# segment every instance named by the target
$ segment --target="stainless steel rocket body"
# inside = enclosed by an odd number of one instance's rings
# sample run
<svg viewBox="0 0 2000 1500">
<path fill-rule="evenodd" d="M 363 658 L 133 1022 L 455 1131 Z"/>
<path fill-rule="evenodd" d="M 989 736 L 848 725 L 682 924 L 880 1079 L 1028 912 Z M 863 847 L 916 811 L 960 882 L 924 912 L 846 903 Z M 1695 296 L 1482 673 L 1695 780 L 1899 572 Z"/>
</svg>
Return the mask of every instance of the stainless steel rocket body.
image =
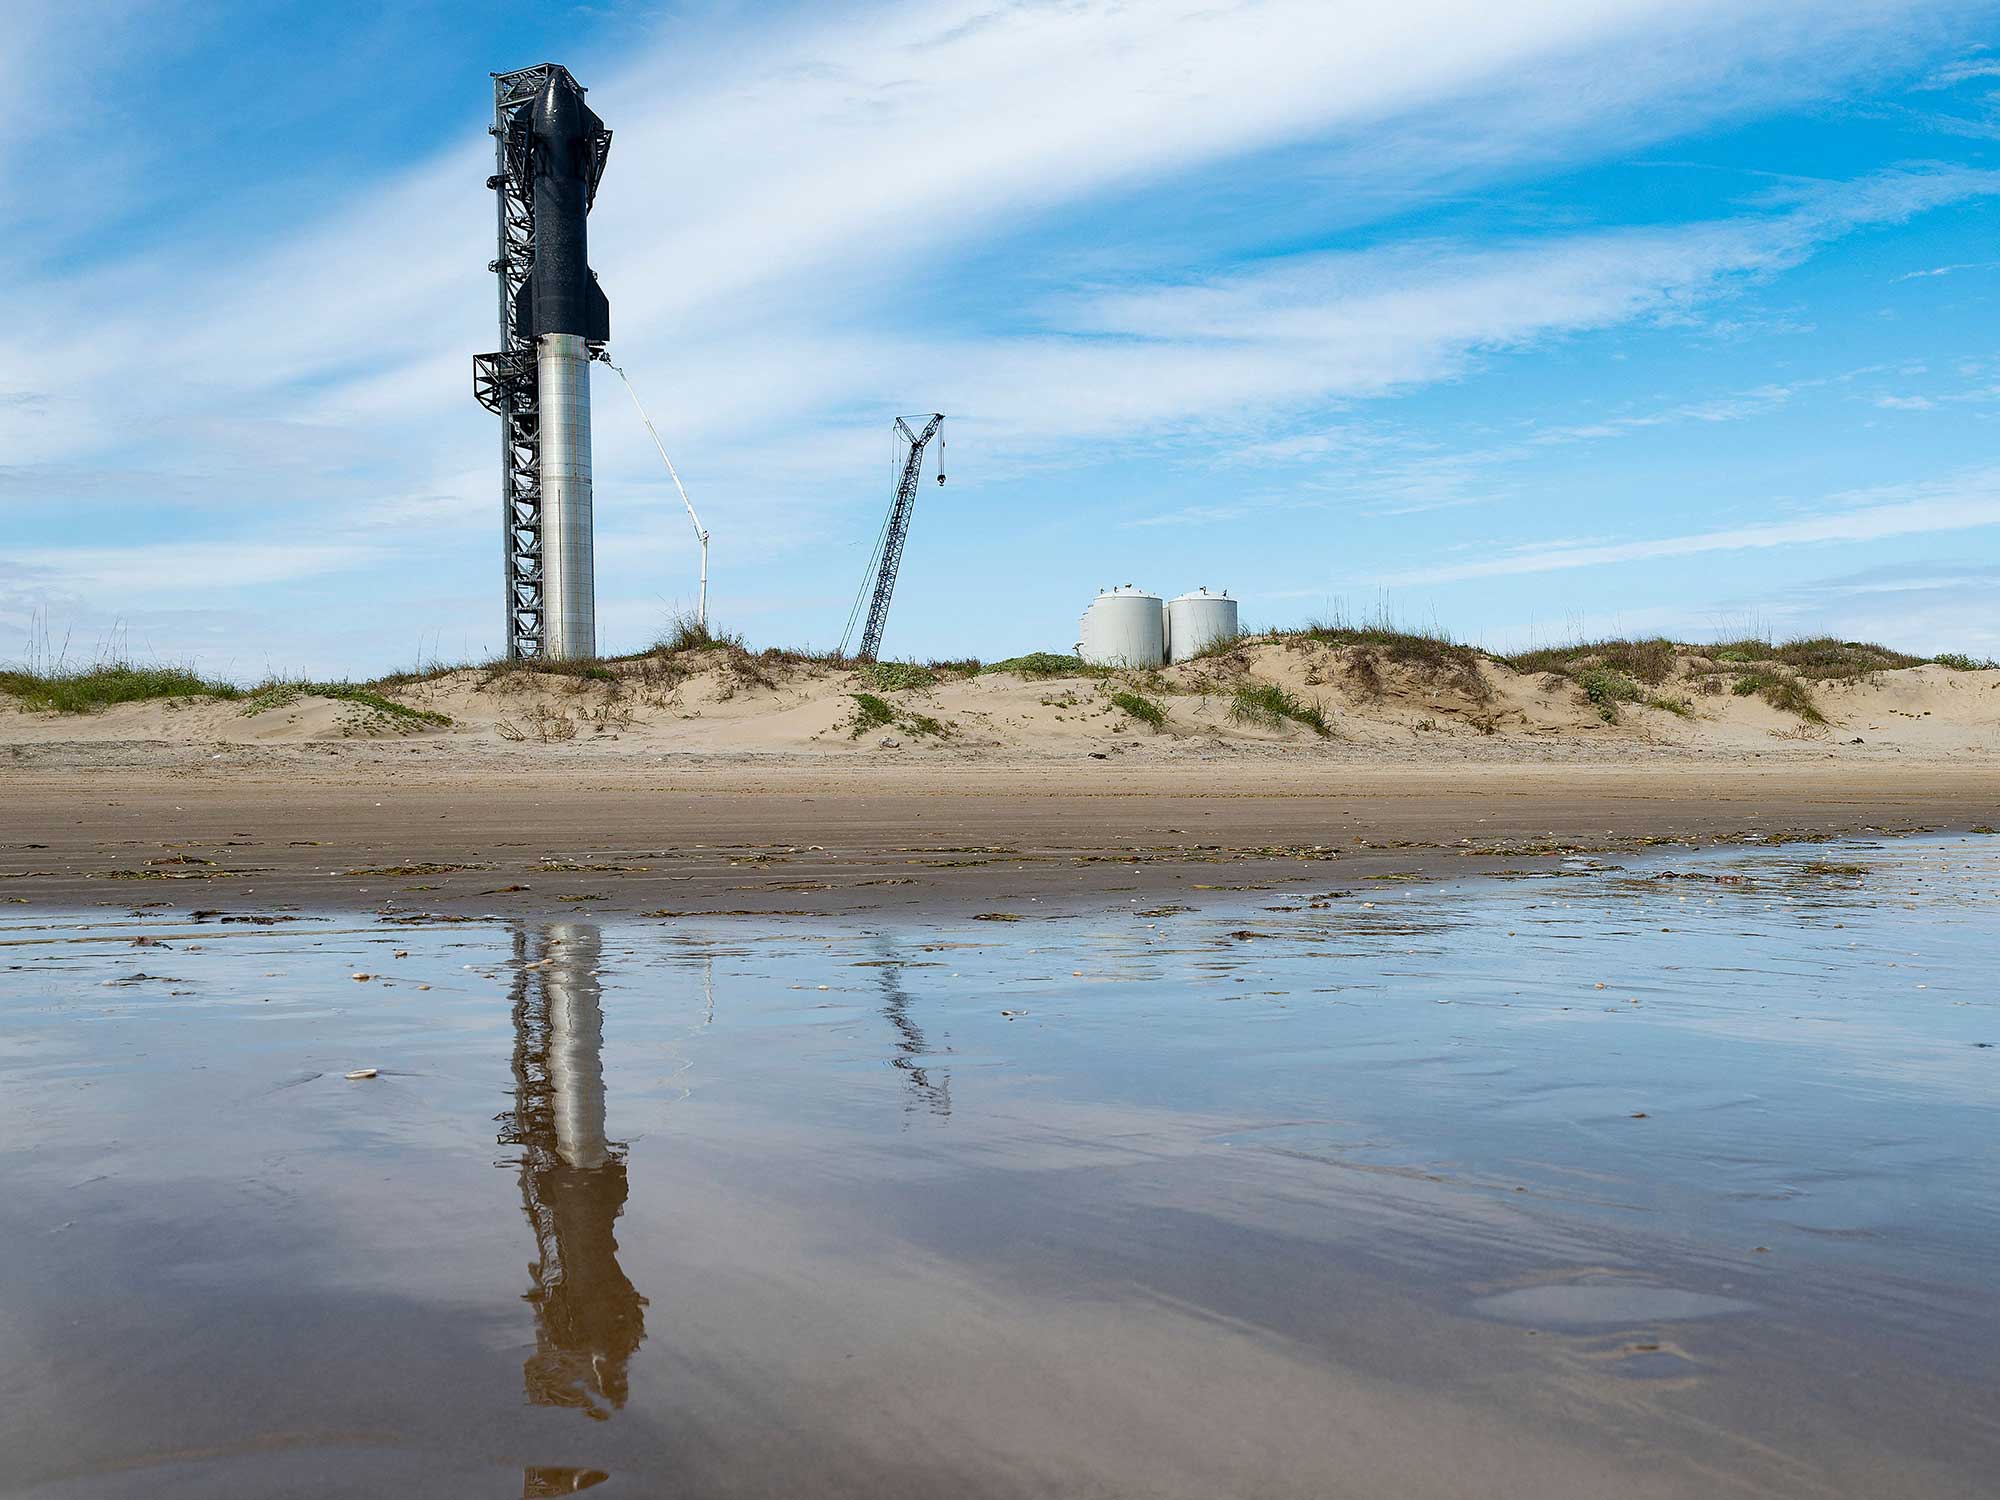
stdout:
<svg viewBox="0 0 2000 1500">
<path fill-rule="evenodd" d="M 553 659 L 587 658 L 596 655 L 589 364 L 586 338 L 574 333 L 545 333 L 537 341 L 537 370 L 541 465 L 543 597 L 543 655 Z"/>
<path fill-rule="evenodd" d="M 606 1105 L 602 1063 L 602 1016 L 598 970 L 602 943 L 597 928 L 576 923 L 552 926 L 549 965 L 545 978 L 550 1026 L 548 1064 L 556 1152 L 569 1167 L 588 1170 L 604 1166 L 611 1159 L 606 1134 Z"/>
</svg>

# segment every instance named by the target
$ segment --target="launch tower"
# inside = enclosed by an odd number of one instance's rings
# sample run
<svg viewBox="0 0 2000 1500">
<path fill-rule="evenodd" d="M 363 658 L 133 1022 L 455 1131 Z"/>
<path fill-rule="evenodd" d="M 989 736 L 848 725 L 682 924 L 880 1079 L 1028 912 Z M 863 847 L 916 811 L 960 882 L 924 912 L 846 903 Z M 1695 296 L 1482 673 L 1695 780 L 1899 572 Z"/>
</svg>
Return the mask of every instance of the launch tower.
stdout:
<svg viewBox="0 0 2000 1500">
<path fill-rule="evenodd" d="M 608 341 L 608 304 L 587 261 L 587 218 L 608 155 L 611 133 L 583 101 L 584 89 L 558 64 L 494 75 L 496 172 L 486 181 L 497 197 L 498 255 L 488 267 L 498 276 L 501 349 L 475 357 L 474 394 L 502 423 L 503 556 L 507 652 L 510 659 L 591 657 L 596 652 L 590 418 L 588 365 Z"/>
</svg>

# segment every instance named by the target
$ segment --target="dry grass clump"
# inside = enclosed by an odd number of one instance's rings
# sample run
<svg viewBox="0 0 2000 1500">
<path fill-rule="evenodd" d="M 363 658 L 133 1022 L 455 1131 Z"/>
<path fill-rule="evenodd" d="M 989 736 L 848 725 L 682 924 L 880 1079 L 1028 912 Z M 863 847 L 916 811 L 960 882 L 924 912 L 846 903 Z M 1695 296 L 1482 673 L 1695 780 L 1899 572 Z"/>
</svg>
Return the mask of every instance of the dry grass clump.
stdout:
<svg viewBox="0 0 2000 1500">
<path fill-rule="evenodd" d="M 670 655 L 692 650 L 708 650 L 729 647 L 744 649 L 744 640 L 740 634 L 723 634 L 715 632 L 708 622 L 690 613 L 681 613 L 670 617 L 667 628 L 654 644 L 653 651 Z"/>
<path fill-rule="evenodd" d="M 1350 647 L 1348 679 L 1359 690 L 1376 696 L 1387 689 L 1380 665 L 1386 661 L 1432 686 L 1456 691 L 1478 703 L 1492 699 L 1494 693 L 1481 668 L 1481 653 L 1438 630 L 1398 626 L 1385 615 L 1371 622 L 1313 621 L 1297 631 L 1275 632 L 1270 638 L 1297 649 L 1314 642 Z"/>
<path fill-rule="evenodd" d="M 1030 680 L 1059 677 L 1102 677 L 1108 675 L 1111 669 L 1088 665 L 1078 655 L 1036 652 L 984 665 L 979 669 L 982 674 L 1008 673 Z"/>
<path fill-rule="evenodd" d="M 578 722 L 565 711 L 539 705 L 530 709 L 521 722 L 503 719 L 496 722 L 495 729 L 502 738 L 514 742 L 558 743 L 574 739 L 578 728 Z"/>
<path fill-rule="evenodd" d="M 1581 680 L 1581 674 L 1591 670 L 1607 670 L 1654 688 L 1668 681 L 1675 673 L 1680 648 L 1667 639 L 1659 637 L 1641 640 L 1611 639 L 1559 647 L 1547 647 L 1504 658 L 1508 666 L 1521 673 L 1551 673 Z"/>
<path fill-rule="evenodd" d="M 963 679 L 978 676 L 983 669 L 983 664 L 979 658 L 956 658 L 930 661 L 927 665 L 931 671 L 942 677 Z"/>
<path fill-rule="evenodd" d="M 1781 642 L 1748 638 L 1689 649 L 1721 664 L 1766 666 L 1774 663 L 1789 669 L 1797 677 L 1813 680 L 1852 680 L 1877 672 L 1925 665 L 1927 659 L 1868 642 L 1843 641 L 1830 637 L 1810 637 Z"/>
</svg>

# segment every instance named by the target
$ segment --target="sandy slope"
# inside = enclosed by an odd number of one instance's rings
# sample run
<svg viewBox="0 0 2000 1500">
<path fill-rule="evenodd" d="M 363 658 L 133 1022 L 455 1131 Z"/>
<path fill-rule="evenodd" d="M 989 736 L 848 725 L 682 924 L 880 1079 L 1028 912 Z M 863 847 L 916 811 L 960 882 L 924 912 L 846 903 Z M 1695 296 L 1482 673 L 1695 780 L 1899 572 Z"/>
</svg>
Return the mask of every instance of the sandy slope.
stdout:
<svg viewBox="0 0 2000 1500">
<path fill-rule="evenodd" d="M 613 680 L 464 669 L 391 691 L 395 700 L 449 716 L 449 726 L 424 725 L 352 703 L 308 696 L 259 711 L 236 701 L 186 700 L 123 705 L 92 716 L 29 714 L 0 699 L 0 744 L 46 768 L 52 753 L 89 765 L 109 746 L 240 746 L 421 739 L 471 762 L 543 762 L 549 749 L 592 760 L 664 754 L 802 758 L 823 762 L 899 757 L 1019 761 L 1096 754 L 1154 760 L 1265 754 L 1292 760 L 1648 760 L 1679 755 L 1703 758 L 1841 758 L 1951 761 L 2000 753 L 2000 671 L 1960 672 L 1932 665 L 1813 685 L 1827 724 L 1810 724 L 1753 696 L 1735 697 L 1702 657 L 1683 656 L 1672 679 L 1647 691 L 1686 704 L 1687 715 L 1626 703 L 1609 724 L 1573 681 L 1481 659 L 1477 676 L 1358 659 L 1354 648 L 1304 640 L 1246 645 L 1226 656 L 1150 674 L 1029 680 L 1005 673 L 943 678 L 933 686 L 885 694 L 900 722 L 854 734 L 855 694 L 870 685 L 853 671 L 726 651 L 691 652 L 612 665 Z M 1272 683 L 1324 708 L 1334 734 L 1325 740 L 1301 725 L 1242 723 L 1230 715 L 1238 687 Z M 1119 691 L 1137 690 L 1166 709 L 1166 725 L 1156 732 L 1111 702 Z"/>
</svg>

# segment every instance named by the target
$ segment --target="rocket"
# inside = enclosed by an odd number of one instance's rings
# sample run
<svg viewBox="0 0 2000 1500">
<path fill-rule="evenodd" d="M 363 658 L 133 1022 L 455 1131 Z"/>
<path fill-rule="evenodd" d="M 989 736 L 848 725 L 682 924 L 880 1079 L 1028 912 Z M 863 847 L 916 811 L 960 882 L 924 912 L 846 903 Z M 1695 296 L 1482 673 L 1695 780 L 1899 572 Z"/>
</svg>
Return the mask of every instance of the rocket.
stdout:
<svg viewBox="0 0 2000 1500">
<path fill-rule="evenodd" d="M 591 346 L 609 339 L 609 305 L 587 261 L 587 222 L 600 142 L 608 135 L 602 121 L 584 103 L 581 89 L 562 70 L 555 70 L 536 97 L 527 121 L 534 232 L 533 266 L 514 300 L 515 337 L 535 349 L 540 435 L 544 655 L 558 659 L 596 655 L 589 365 Z"/>
<path fill-rule="evenodd" d="M 601 119 L 583 103 L 582 90 L 564 72 L 552 72 L 537 95 L 528 118 L 534 231 L 534 255 L 530 274 L 515 300 L 516 331 L 527 339 L 567 333 L 598 344 L 609 340 L 608 302 L 587 262 L 587 223 L 598 141 L 608 135 Z"/>
</svg>

